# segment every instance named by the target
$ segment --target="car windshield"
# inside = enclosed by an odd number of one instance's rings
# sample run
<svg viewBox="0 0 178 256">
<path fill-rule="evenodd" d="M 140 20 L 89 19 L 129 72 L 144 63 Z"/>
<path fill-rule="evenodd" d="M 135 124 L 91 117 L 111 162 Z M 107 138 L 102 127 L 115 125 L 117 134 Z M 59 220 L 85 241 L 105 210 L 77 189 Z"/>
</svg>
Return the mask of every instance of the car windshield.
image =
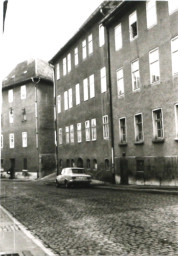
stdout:
<svg viewBox="0 0 178 256">
<path fill-rule="evenodd" d="M 85 172 L 85 170 L 83 169 L 72 169 L 72 173 L 77 174 L 84 174 Z"/>
</svg>

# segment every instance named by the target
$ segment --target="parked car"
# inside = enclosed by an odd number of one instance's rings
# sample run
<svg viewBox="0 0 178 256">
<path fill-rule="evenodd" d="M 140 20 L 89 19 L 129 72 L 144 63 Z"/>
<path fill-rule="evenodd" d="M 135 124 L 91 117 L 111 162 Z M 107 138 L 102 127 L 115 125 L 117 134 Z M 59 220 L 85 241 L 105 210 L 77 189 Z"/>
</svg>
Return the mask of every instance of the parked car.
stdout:
<svg viewBox="0 0 178 256">
<path fill-rule="evenodd" d="M 62 170 L 61 174 L 56 177 L 56 187 L 59 187 L 61 185 L 65 185 L 66 188 L 71 187 L 69 186 L 80 185 L 84 185 L 89 186 L 91 182 L 91 175 L 86 174 L 84 168 L 74 167 L 68 167 L 70 168 L 66 168 L 62 169 Z"/>
</svg>

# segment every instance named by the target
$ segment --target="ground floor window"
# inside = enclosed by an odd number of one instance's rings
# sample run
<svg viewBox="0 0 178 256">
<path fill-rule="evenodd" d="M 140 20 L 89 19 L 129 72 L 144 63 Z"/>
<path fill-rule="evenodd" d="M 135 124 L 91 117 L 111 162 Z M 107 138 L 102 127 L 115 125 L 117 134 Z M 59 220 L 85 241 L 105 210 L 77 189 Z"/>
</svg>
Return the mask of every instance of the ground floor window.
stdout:
<svg viewBox="0 0 178 256">
<path fill-rule="evenodd" d="M 109 170 L 109 160 L 107 159 L 105 159 L 105 170 Z"/>
<path fill-rule="evenodd" d="M 97 166 L 98 168 L 97 164 L 97 160 L 95 158 L 93 161 L 93 169 L 96 170 L 97 170 Z"/>
<path fill-rule="evenodd" d="M 90 159 L 87 159 L 87 169 L 90 169 L 91 168 L 90 163 Z"/>
</svg>

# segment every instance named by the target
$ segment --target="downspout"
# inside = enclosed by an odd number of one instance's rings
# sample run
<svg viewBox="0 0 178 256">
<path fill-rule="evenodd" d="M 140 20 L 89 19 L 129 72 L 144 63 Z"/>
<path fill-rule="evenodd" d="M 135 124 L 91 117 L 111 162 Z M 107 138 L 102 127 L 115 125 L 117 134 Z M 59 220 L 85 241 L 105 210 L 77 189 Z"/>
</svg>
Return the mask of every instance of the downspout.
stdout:
<svg viewBox="0 0 178 256">
<path fill-rule="evenodd" d="M 114 134 L 113 117 L 113 111 L 112 96 L 112 92 L 111 75 L 111 68 L 110 51 L 110 41 L 109 30 L 105 25 L 107 37 L 107 46 L 108 62 L 108 72 L 109 92 L 110 102 L 109 106 L 110 110 L 110 114 L 111 120 L 110 119 L 111 129 L 111 151 L 112 167 L 112 181 L 114 185 L 116 183 L 115 178 L 115 161 L 114 154 L 115 156 L 114 149 Z"/>
<path fill-rule="evenodd" d="M 54 126 L 55 131 L 54 129 L 55 135 L 55 148 L 56 162 L 57 176 L 59 173 L 58 158 L 58 140 L 57 125 L 57 116 L 58 118 L 57 111 L 57 104 L 56 106 L 57 99 L 56 101 L 57 96 L 56 98 L 57 92 L 56 84 L 55 75 L 55 71 L 54 64 L 53 66 L 50 62 L 50 66 L 52 67 L 53 71 L 53 78 L 54 92 L 54 96 L 53 94 L 54 98 L 54 124 L 55 128 Z"/>
</svg>

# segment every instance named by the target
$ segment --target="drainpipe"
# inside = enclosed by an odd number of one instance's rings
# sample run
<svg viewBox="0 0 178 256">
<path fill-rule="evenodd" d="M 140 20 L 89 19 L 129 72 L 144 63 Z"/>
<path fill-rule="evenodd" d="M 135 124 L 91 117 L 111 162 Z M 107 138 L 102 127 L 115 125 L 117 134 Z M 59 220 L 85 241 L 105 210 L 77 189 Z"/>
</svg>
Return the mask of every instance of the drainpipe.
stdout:
<svg viewBox="0 0 178 256">
<path fill-rule="evenodd" d="M 113 111 L 112 96 L 112 92 L 111 75 L 111 68 L 110 51 L 110 41 L 109 30 L 106 26 L 107 41 L 107 46 L 108 62 L 108 75 L 109 89 L 110 105 L 109 103 L 111 122 L 110 120 L 111 126 L 111 151 L 112 165 L 112 169 L 113 181 L 111 181 L 115 184 L 116 183 L 115 178 L 115 163 L 114 154 L 115 156 L 114 149 L 114 134 L 113 117 Z"/>
<path fill-rule="evenodd" d="M 56 162 L 57 176 L 59 173 L 58 156 L 58 140 L 57 125 L 57 116 L 58 118 L 57 111 L 57 107 L 56 103 L 57 99 L 56 101 L 57 96 L 56 98 L 57 92 L 56 84 L 55 75 L 55 71 L 54 64 L 53 66 L 50 62 L 50 65 L 53 70 L 53 77 L 54 93 L 54 120 L 55 132 L 54 130 L 55 134 L 55 148 Z"/>
<path fill-rule="evenodd" d="M 39 150 L 38 135 L 38 90 L 37 86 L 40 81 L 40 78 L 38 77 L 31 77 L 32 82 L 35 84 L 35 129 L 36 143 L 36 147 L 38 154 L 38 166 L 37 177 L 38 179 L 40 175 L 39 174 Z"/>
</svg>

